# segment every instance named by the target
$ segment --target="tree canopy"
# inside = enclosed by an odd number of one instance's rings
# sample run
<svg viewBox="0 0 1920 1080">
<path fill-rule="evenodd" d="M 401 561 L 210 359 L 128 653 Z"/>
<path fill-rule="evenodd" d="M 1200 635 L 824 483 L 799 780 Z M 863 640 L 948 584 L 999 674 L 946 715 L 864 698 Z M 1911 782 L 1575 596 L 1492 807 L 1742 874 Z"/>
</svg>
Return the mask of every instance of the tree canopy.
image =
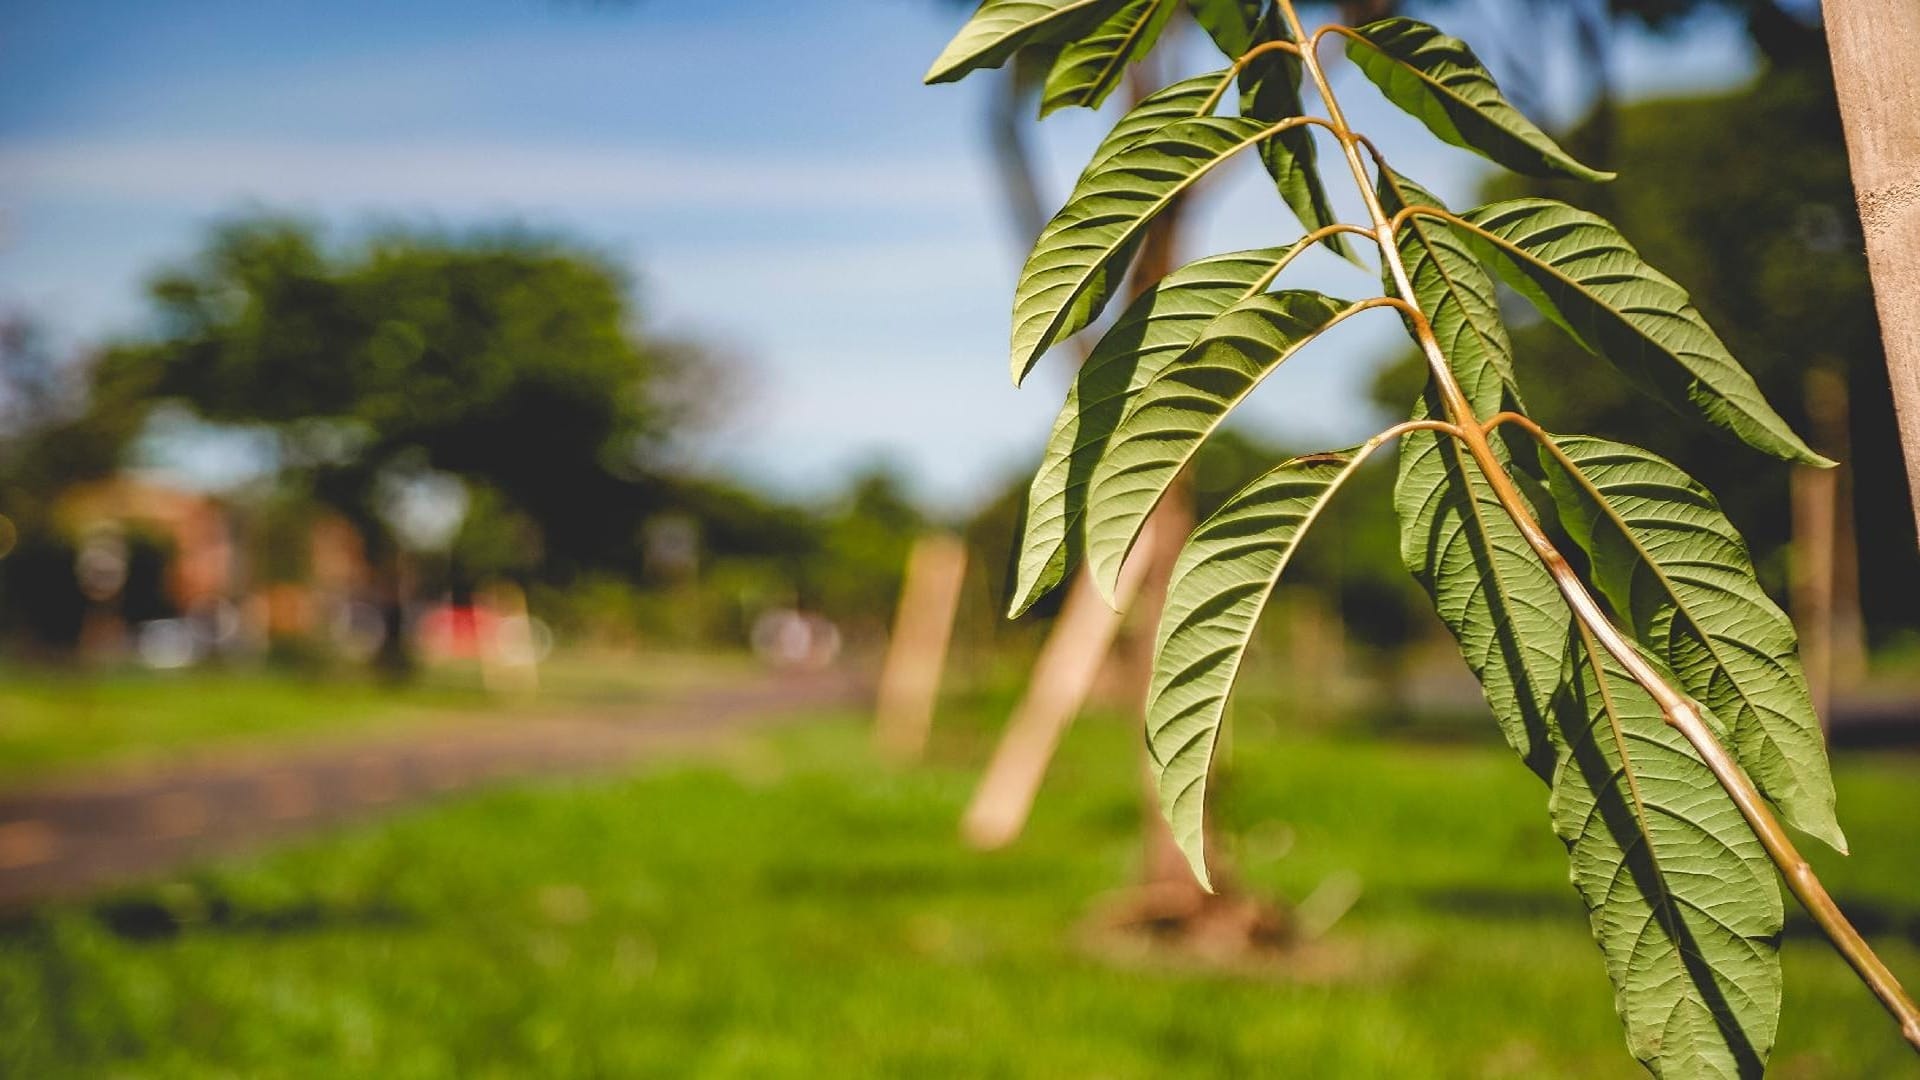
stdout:
<svg viewBox="0 0 1920 1080">
<path fill-rule="evenodd" d="M 448 472 L 493 490 L 541 526 L 548 555 L 569 563 L 609 558 L 632 543 L 632 529 L 645 508 L 647 452 L 665 436 L 672 419 L 651 394 L 663 374 L 685 359 L 686 352 L 642 339 L 627 280 L 607 259 L 549 239 L 508 232 L 463 237 L 419 232 L 386 233 L 358 246 L 332 250 L 308 227 L 285 219 L 251 218 L 223 225 L 194 261 L 161 274 L 150 284 L 157 334 L 110 348 L 99 366 L 99 383 L 138 387 L 145 399 L 182 401 L 209 421 L 269 426 L 279 437 L 283 467 L 311 470 L 317 493 L 371 528 L 375 478 L 400 464 Z"/>
</svg>

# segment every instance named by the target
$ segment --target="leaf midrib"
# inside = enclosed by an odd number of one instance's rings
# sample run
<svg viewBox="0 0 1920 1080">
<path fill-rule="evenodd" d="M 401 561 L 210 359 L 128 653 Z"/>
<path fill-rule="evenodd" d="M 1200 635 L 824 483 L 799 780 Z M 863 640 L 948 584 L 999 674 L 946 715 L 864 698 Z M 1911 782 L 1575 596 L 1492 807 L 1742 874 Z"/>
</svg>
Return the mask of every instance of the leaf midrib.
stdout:
<svg viewBox="0 0 1920 1080">
<path fill-rule="evenodd" d="M 1437 79 L 1429 77 L 1426 72 L 1406 61 L 1389 53 L 1382 47 L 1362 34 L 1358 40 L 1364 40 L 1369 48 L 1377 55 L 1410 74 L 1419 82 L 1440 91 L 1448 98 L 1465 106 L 1471 110 L 1481 110 L 1482 103 L 1471 100 L 1453 90 Z M 1483 76 L 1488 83 L 1493 81 L 1491 75 L 1483 70 L 1480 76 L 1455 60 L 1449 58 L 1448 62 L 1454 65 L 1453 73 L 1477 80 Z M 1518 115 L 1518 111 L 1503 101 L 1497 101 L 1493 104 L 1501 105 Z M 1449 116 L 1449 121 L 1457 130 L 1458 126 Z M 1525 138 L 1509 130 L 1517 138 Z M 1434 44 L 1433 39 L 1429 39 L 1428 45 Z M 1532 149 L 1539 150 L 1538 146 Z M 1459 44 L 1464 47 L 1464 42 Z"/>
<path fill-rule="evenodd" d="M 1722 376 L 1744 377 L 1749 386 L 1726 389 L 1710 387 L 1713 397 L 1765 433 L 1768 441 L 1791 449 L 1802 440 L 1775 414 L 1773 420 L 1755 413 L 1742 398 L 1759 395 L 1750 374 L 1730 359 L 1720 359 L 1704 353 L 1679 351 L 1665 341 L 1639 329 L 1623 313 L 1550 263 L 1535 257 L 1524 249 L 1464 216 L 1447 213 L 1445 219 L 1462 224 L 1490 243 L 1519 257 L 1583 297 L 1596 309 L 1651 348 L 1669 357 L 1695 382 L 1705 381 L 1687 360 L 1697 356 L 1719 369 Z M 1688 319 L 1678 311 L 1664 309 L 1657 313 L 1671 318 L 1698 332 L 1712 336 L 1712 330 L 1696 319 Z M 1636 281 L 1662 281 L 1685 297 L 1684 289 L 1655 272 L 1640 259 L 1642 272 L 1630 279 Z M 1576 339 L 1597 355 L 1598 347 L 1575 332 Z M 1759 396 L 1760 405 L 1770 413 L 1774 410 Z M 1618 250 L 1633 251 L 1622 242 Z M 1689 301 L 1682 310 L 1695 310 Z M 1752 440 L 1737 431 L 1750 445 Z M 1823 460 L 1815 453 L 1814 461 Z"/>
<path fill-rule="evenodd" d="M 1468 468 L 1457 455 L 1459 451 L 1446 436 L 1434 432 L 1433 437 L 1438 444 L 1437 450 L 1460 476 L 1466 502 L 1473 521 L 1475 530 L 1487 547 L 1488 573 L 1480 577 L 1476 584 L 1476 589 L 1484 589 L 1498 594 L 1504 612 L 1513 613 L 1517 605 L 1505 574 L 1500 571 L 1493 534 L 1488 527 L 1486 514 L 1473 480 L 1468 474 Z M 1528 649 L 1516 631 L 1513 635 L 1517 649 L 1522 655 L 1519 661 L 1519 678 L 1514 682 L 1524 679 L 1529 687 L 1528 697 L 1533 700 L 1537 709 L 1544 707 L 1531 671 L 1523 656 Z M 1489 672 L 1496 669 L 1491 652 L 1499 650 L 1496 644 L 1483 664 Z M 1496 642 L 1510 633 L 1508 629 L 1495 629 L 1490 637 Z M 1472 606 L 1473 594 L 1469 593 L 1463 604 L 1463 610 Z M 1441 485 L 1436 485 L 1432 498 L 1441 497 Z M 1436 571 L 1434 578 L 1437 584 L 1439 576 Z"/>
<path fill-rule="evenodd" d="M 1584 283 L 1564 273 L 1554 264 L 1536 257 L 1524 248 L 1462 215 L 1450 215 L 1449 220 L 1458 221 L 1491 243 L 1515 255 L 1541 270 L 1584 298 L 1596 308 L 1610 316 L 1615 323 L 1623 325 L 1630 331 L 1676 360 L 1681 360 L 1681 354 L 1673 351 L 1667 344 L 1642 333 L 1611 304 L 1586 287 Z M 1597 346 L 1589 343 L 1588 350 L 1597 352 Z M 1645 280 L 1644 276 L 1636 276 L 1631 280 Z M 1689 320 L 1684 320 L 1691 326 L 1698 326 Z M 1629 250 L 1622 246 L 1617 250 Z"/>
<path fill-rule="evenodd" d="M 1244 283 L 1225 278 L 1201 277 L 1169 286 L 1180 290 L 1241 289 L 1239 295 L 1213 314 L 1181 311 L 1158 315 L 1150 313 L 1130 323 L 1116 323 L 1108 332 L 1109 336 L 1123 328 L 1138 330 L 1143 337 L 1159 321 L 1192 320 L 1202 324 L 1192 340 L 1198 339 L 1217 316 L 1263 292 L 1306 246 L 1305 237 L 1282 248 L 1262 248 L 1216 257 L 1221 266 L 1236 262 L 1262 268 L 1252 281 Z M 1039 526 L 1085 518 L 1084 500 L 1079 507 L 1068 506 L 1070 493 L 1091 486 L 1091 472 L 1079 480 L 1071 480 L 1041 501 L 1040 506 L 1064 506 L 1022 529 L 1025 534 Z M 1071 478 L 1075 458 L 1080 452 L 1110 438 L 1119 425 L 1117 420 L 1112 431 L 1077 442 L 1055 457 L 1050 450 L 1036 479 L 1064 472 Z M 1137 386 L 1130 379 L 1119 389 L 1090 401 L 1081 398 L 1076 387 L 1068 391 L 1076 405 L 1074 438 L 1079 441 L 1084 429 L 1079 420 L 1088 408 L 1133 395 L 1152 382 L 1151 377 Z M 1138 350 L 1136 358 L 1164 351 L 1176 351 L 1181 356 L 1193 345 L 1191 340 Z M 1062 536 L 1047 557 L 1047 564 L 1064 555 L 1070 542 Z M 1033 602 L 1037 583 L 1016 594 L 1016 601 Z M 1271 252 L 1270 258 L 1253 258 L 1257 252 Z M 1118 354 L 1105 362 L 1110 363 L 1122 358 Z M 1121 420 L 1128 410 L 1121 409 Z"/>
<path fill-rule="evenodd" d="M 1477 321 L 1466 316 L 1467 307 L 1457 298 L 1465 293 L 1443 260 L 1433 254 L 1439 248 L 1429 237 L 1425 227 L 1421 224 L 1422 214 L 1416 212 L 1408 215 L 1408 222 L 1420 244 L 1429 251 L 1429 260 L 1435 267 L 1446 286 L 1446 290 L 1456 298 L 1454 302 L 1462 310 L 1462 319 L 1482 344 L 1483 353 L 1489 357 L 1498 352 L 1491 336 L 1482 329 Z M 1396 200 L 1402 207 L 1422 205 L 1409 199 L 1398 175 L 1390 170 L 1382 170 L 1382 175 L 1393 188 Z M 1508 394 L 1512 395 L 1517 407 L 1518 397 L 1508 371 L 1502 370 L 1496 365 L 1496 373 Z M 1444 219 L 1439 226 L 1443 229 L 1447 227 Z"/>
<path fill-rule="evenodd" d="M 1586 651 L 1586 661 L 1590 666 L 1621 764 L 1620 774 L 1626 780 L 1633 803 L 1635 818 L 1648 859 L 1653 865 L 1653 875 L 1662 905 L 1677 923 L 1680 918 L 1666 880 L 1666 873 L 1660 862 L 1635 769 L 1628 750 L 1606 671 L 1591 633 L 1582 625 L 1580 632 Z M 1636 935 L 1636 940 L 1629 953 L 1637 953 L 1646 929 L 1644 925 Z M 1623 847 L 1621 865 L 1625 866 L 1631 854 Z M 1690 980 L 1691 976 L 1681 962 L 1681 976 Z M 1674 940 L 1675 954 L 1679 952 L 1679 942 Z M 1596 805 L 1601 794 L 1596 790 Z"/>
</svg>

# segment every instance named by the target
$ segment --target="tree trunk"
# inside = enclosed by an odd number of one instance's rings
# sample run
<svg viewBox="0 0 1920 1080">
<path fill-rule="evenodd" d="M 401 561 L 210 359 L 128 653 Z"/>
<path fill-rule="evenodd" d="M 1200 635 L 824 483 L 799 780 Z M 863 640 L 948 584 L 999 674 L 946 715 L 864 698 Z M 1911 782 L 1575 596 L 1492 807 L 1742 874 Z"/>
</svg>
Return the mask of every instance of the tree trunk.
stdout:
<svg viewBox="0 0 1920 1080">
<path fill-rule="evenodd" d="M 1130 616 L 1132 624 L 1120 651 L 1127 695 L 1136 705 L 1136 719 L 1144 726 L 1145 711 L 1152 675 L 1156 634 L 1175 560 L 1194 524 L 1191 493 L 1185 481 L 1179 481 L 1153 512 L 1150 536 L 1156 541 Z M 1144 855 L 1143 876 L 1148 887 L 1179 897 L 1181 906 L 1198 909 L 1205 896 L 1161 811 L 1160 797 L 1146 769 L 1143 802 Z"/>
<path fill-rule="evenodd" d="M 1910 0 L 1828 0 L 1823 9 L 1835 80 L 1907 468 L 1914 512 L 1920 521 L 1920 315 L 1920 188 L 1920 59 L 1920 4 Z"/>
<path fill-rule="evenodd" d="M 372 575 L 376 604 L 380 612 L 383 631 L 380 645 L 373 659 L 373 668 L 382 677 L 393 682 L 410 682 L 419 671 L 409 634 L 407 608 L 413 592 L 413 575 L 410 561 L 397 544 L 373 532 L 363 533 L 373 570 Z"/>
</svg>

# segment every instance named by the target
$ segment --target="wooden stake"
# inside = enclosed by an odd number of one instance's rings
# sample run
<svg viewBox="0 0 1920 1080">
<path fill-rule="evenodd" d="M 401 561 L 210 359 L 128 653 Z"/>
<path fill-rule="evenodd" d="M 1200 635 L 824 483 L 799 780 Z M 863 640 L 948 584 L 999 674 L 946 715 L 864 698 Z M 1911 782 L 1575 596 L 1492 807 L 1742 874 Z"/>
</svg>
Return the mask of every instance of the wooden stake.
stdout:
<svg viewBox="0 0 1920 1080">
<path fill-rule="evenodd" d="M 960 831 L 967 843 L 981 850 L 997 849 L 1018 838 L 1060 738 L 1083 705 L 1121 624 L 1123 613 L 1137 595 L 1149 565 L 1162 543 L 1179 544 L 1183 532 L 1163 540 L 1155 519 L 1150 517 L 1144 534 L 1123 566 L 1115 598 L 1121 610 L 1109 608 L 1084 570 L 1074 577 L 1062 608 L 1036 662 L 1028 687 L 1009 719 L 1006 730 L 964 814 Z"/>
<path fill-rule="evenodd" d="M 1131 613 L 1135 621 L 1124 651 L 1128 697 L 1135 704 L 1137 725 L 1144 731 L 1146 703 L 1152 677 L 1156 636 L 1173 568 L 1183 541 L 1193 530 L 1192 493 L 1187 482 L 1179 481 L 1155 509 L 1149 523 L 1157 539 L 1151 563 L 1145 569 L 1139 595 Z M 1147 888 L 1162 890 L 1163 895 L 1184 896 L 1184 905 L 1196 909 L 1205 902 L 1205 892 L 1190 867 L 1161 811 L 1159 794 L 1146 760 L 1145 740 L 1141 742 L 1144 848 L 1143 878 Z"/>
<path fill-rule="evenodd" d="M 1827 0 L 1822 11 L 1830 53 L 1903 448 L 1914 512 L 1920 521 L 1920 5 L 1911 0 Z"/>
<path fill-rule="evenodd" d="M 1820 452 L 1841 462 L 1835 477 L 1832 606 L 1832 679 L 1836 691 L 1859 685 L 1866 675 L 1867 644 L 1860 592 L 1858 535 L 1855 526 L 1855 468 L 1851 435 L 1850 399 L 1847 380 L 1837 367 L 1814 367 L 1807 373 L 1807 403 L 1811 433 Z"/>
<path fill-rule="evenodd" d="M 1864 675 L 1864 627 L 1859 605 L 1857 541 L 1853 529 L 1851 449 L 1846 384 L 1842 377 L 1827 367 L 1810 367 L 1804 375 L 1804 395 L 1813 447 L 1842 464 L 1830 470 L 1795 467 L 1790 484 L 1793 523 L 1791 567 L 1794 622 L 1801 632 L 1801 653 L 1816 711 L 1824 728 L 1830 724 L 1831 702 L 1836 689 L 1856 684 Z"/>
<path fill-rule="evenodd" d="M 923 755 L 930 731 L 940 683 L 965 577 L 968 551 L 960 538 L 947 532 L 920 536 L 910 551 L 898 607 L 879 682 L 876 709 L 875 742 L 881 753 L 897 761 L 916 761 Z"/>
<path fill-rule="evenodd" d="M 1829 728 L 1833 672 L 1834 559 L 1837 482 L 1836 470 L 1795 467 L 1790 474 L 1790 495 L 1792 518 L 1791 581 L 1793 620 L 1800 633 L 1800 652 L 1813 704 L 1823 729 Z"/>
</svg>

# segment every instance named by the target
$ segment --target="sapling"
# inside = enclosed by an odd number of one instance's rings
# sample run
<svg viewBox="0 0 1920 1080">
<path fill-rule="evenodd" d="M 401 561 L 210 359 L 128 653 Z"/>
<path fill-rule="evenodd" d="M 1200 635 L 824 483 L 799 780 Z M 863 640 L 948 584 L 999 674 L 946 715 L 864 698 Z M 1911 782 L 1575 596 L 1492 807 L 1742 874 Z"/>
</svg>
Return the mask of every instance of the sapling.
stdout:
<svg viewBox="0 0 1920 1080">
<path fill-rule="evenodd" d="M 1656 1076 L 1757 1075 L 1764 1070 L 1781 1006 L 1779 876 L 1920 1049 L 1920 1011 L 1821 886 L 1781 822 L 1844 852 L 1825 748 L 1789 620 L 1761 589 L 1743 541 L 1707 491 L 1674 464 L 1623 442 L 1549 433 L 1527 414 L 1495 292 L 1500 280 L 1659 401 L 1789 463 L 1828 468 L 1777 413 L 1676 283 L 1650 266 L 1604 218 L 1548 198 L 1513 199 L 1456 212 L 1391 166 L 1379 147 L 1348 124 L 1319 56 L 1330 35 L 1379 92 L 1443 140 L 1525 174 L 1603 181 L 1512 106 L 1467 44 L 1403 17 L 1306 33 L 1290 0 L 1187 0 L 1192 13 L 1232 63 L 1161 88 L 1119 118 L 1036 243 L 1015 288 L 1011 368 L 1017 385 L 1051 346 L 1096 322 L 1123 279 L 1151 222 L 1212 170 L 1244 151 L 1257 153 L 1304 232 L 1294 243 L 1207 256 L 1169 273 L 1114 318 L 1073 382 L 1030 490 L 1013 591 L 1016 615 L 1083 565 L 1110 600 L 1148 517 L 1213 430 L 1264 378 L 1329 328 L 1371 312 L 1394 313 L 1423 354 L 1430 376 L 1409 417 L 1358 446 L 1286 460 L 1252 482 L 1195 529 L 1176 562 L 1160 624 L 1145 727 L 1163 811 L 1197 876 L 1207 881 L 1203 832 L 1208 773 L 1230 689 L 1260 612 L 1304 534 L 1362 462 L 1394 443 L 1399 456 L 1395 498 L 1404 561 L 1459 644 L 1508 743 L 1550 787 L 1549 807 L 1613 984 L 1630 1051 Z M 936 60 L 927 81 L 950 81 L 1034 47 L 1055 51 L 1044 107 L 1098 106 L 1151 44 L 1179 0 L 987 0 Z M 1377 252 L 1382 293 L 1350 301 L 1276 284 L 1298 255 L 1319 245 L 1356 260 Z M 1357 188 L 1366 220 L 1338 221 L 1320 174 L 1316 137 L 1328 140 Z"/>
</svg>

